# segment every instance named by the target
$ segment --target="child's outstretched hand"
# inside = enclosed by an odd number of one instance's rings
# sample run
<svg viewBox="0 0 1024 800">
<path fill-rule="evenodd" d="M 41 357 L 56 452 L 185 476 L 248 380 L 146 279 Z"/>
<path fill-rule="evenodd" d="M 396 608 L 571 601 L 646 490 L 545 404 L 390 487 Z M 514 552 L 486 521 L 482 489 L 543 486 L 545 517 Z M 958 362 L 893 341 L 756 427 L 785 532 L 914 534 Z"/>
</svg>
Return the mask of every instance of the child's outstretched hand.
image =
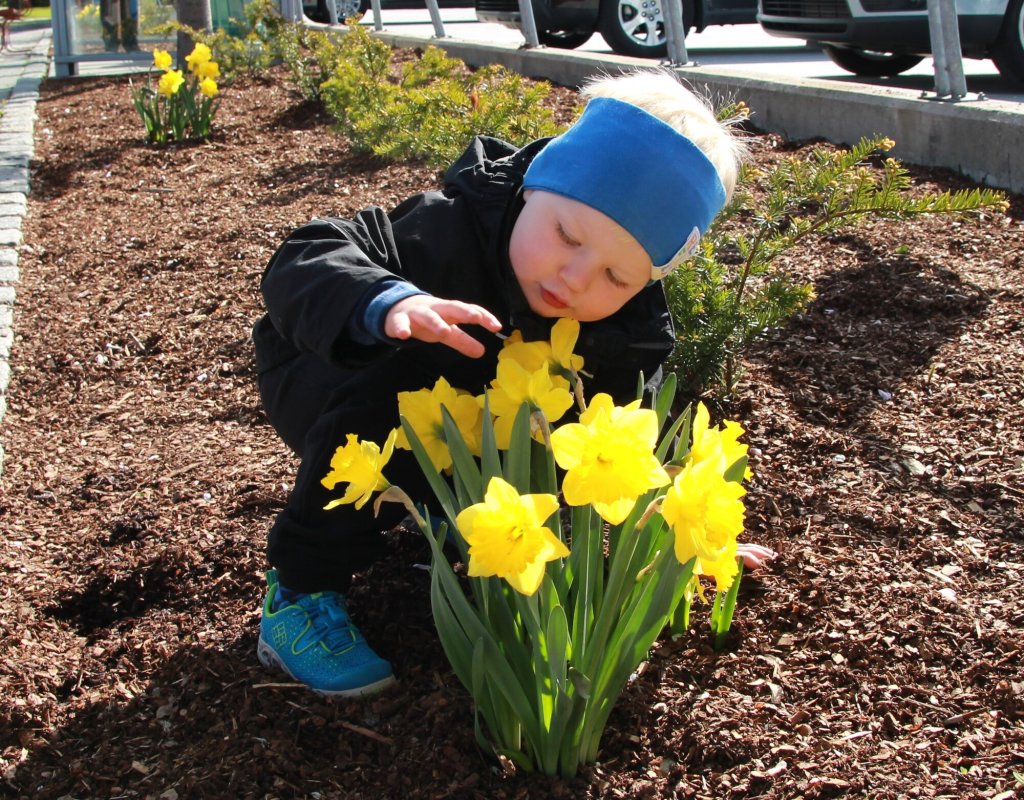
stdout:
<svg viewBox="0 0 1024 800">
<path fill-rule="evenodd" d="M 755 569 L 760 567 L 777 556 L 777 553 L 769 548 L 759 545 L 751 543 L 739 543 L 737 551 L 737 555 L 743 558 L 745 567 L 749 569 Z"/>
<path fill-rule="evenodd" d="M 390 337 L 401 340 L 412 338 L 426 342 L 444 344 L 469 357 L 478 358 L 484 354 L 485 348 L 481 343 L 460 329 L 459 324 L 473 324 L 482 326 L 492 332 L 500 332 L 502 324 L 493 314 L 480 306 L 453 300 L 446 300 L 427 295 L 414 295 L 401 300 L 389 309 L 385 319 L 385 333 Z"/>
</svg>

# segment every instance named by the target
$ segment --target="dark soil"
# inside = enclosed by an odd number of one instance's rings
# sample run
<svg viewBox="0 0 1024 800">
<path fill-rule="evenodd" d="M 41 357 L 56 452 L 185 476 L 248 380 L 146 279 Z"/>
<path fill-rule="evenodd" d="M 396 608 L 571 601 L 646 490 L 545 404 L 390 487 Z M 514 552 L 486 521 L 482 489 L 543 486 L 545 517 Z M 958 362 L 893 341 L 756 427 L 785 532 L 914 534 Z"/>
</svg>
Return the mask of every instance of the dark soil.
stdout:
<svg viewBox="0 0 1024 800">
<path fill-rule="evenodd" d="M 42 89 L 18 294 L 0 509 L 0 794 L 22 798 L 180 798 L 873 797 L 1007 798 L 1024 792 L 1024 544 L 1021 521 L 1024 477 L 1024 203 L 1016 196 L 1006 217 L 877 222 L 808 245 L 784 267 L 815 284 L 818 297 L 804 313 L 746 354 L 746 379 L 725 410 L 748 428 L 755 477 L 748 499 L 749 538 L 781 552 L 769 567 L 744 579 L 732 643 L 721 655 L 711 650 L 701 614 L 691 635 L 661 641 L 611 717 L 600 762 L 571 782 L 505 772 L 475 744 L 469 698 L 446 664 L 428 610 L 427 545 L 407 530 L 387 533 L 389 558 L 355 580 L 350 607 L 373 644 L 396 668 L 399 686 L 368 701 L 328 702 L 262 669 L 255 658 L 266 530 L 286 497 L 296 463 L 265 422 L 254 387 L 250 327 L 261 312 L 257 289 L 263 265 L 288 231 L 318 215 L 350 215 L 370 203 L 389 208 L 412 192 L 437 186 L 438 172 L 415 164 L 386 165 L 351 151 L 315 106 L 302 102 L 276 71 L 226 87 L 212 142 L 159 149 L 144 144 L 124 78 L 50 81 Z M 967 186 L 950 173 L 914 168 L 915 192 Z M 806 147 L 758 135 L 753 150 L 763 164 Z M 564 114 L 575 104 L 572 91 L 555 93 Z"/>
</svg>

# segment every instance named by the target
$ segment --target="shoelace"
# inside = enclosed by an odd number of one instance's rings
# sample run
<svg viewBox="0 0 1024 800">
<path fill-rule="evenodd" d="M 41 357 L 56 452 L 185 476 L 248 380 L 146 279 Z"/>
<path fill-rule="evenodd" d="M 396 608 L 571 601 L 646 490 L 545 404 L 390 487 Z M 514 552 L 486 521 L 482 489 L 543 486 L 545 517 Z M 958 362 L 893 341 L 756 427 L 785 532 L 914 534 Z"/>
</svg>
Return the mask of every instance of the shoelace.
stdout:
<svg viewBox="0 0 1024 800">
<path fill-rule="evenodd" d="M 312 633 L 327 646 L 331 653 L 358 643 L 362 637 L 352 624 L 344 604 L 335 592 L 325 593 L 316 599 L 315 607 L 308 608 L 312 625 Z"/>
</svg>

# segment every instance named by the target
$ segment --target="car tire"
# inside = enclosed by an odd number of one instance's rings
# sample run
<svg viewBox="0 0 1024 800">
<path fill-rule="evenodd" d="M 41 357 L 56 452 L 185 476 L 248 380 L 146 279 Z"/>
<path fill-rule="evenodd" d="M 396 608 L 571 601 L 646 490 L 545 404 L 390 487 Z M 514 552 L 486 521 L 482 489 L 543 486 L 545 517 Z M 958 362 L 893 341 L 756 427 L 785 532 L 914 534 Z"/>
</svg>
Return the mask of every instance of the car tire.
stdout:
<svg viewBox="0 0 1024 800">
<path fill-rule="evenodd" d="M 538 31 L 538 41 L 544 46 L 561 49 L 575 49 L 586 43 L 592 36 L 594 32 L 560 31 Z"/>
<path fill-rule="evenodd" d="M 663 58 L 667 52 L 666 34 L 663 15 L 662 0 L 602 0 L 599 13 L 599 31 L 614 52 L 621 55 L 650 58 Z M 693 25 L 694 0 L 683 0 L 684 30 L 687 34 Z"/>
<path fill-rule="evenodd" d="M 1024 84 L 1024 0 L 1010 0 L 997 41 L 992 48 L 992 58 L 998 70 L 1003 77 L 1017 84 Z"/>
<path fill-rule="evenodd" d="M 833 45 L 823 45 L 822 48 L 825 53 L 836 65 L 849 72 L 862 77 L 891 77 L 901 74 L 917 65 L 924 59 L 920 56 L 855 49 Z"/>
</svg>

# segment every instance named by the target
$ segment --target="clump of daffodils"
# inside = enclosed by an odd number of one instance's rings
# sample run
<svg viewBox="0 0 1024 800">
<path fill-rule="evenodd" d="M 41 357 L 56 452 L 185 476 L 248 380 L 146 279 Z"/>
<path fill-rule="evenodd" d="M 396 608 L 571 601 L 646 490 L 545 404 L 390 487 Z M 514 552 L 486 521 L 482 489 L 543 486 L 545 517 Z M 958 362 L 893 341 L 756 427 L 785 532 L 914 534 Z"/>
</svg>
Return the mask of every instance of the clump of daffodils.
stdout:
<svg viewBox="0 0 1024 800">
<path fill-rule="evenodd" d="M 430 539 L 433 552 L 431 601 L 439 637 L 456 674 L 470 692 L 483 725 L 476 726 L 481 743 L 525 769 L 572 777 L 580 765 L 597 760 L 600 738 L 615 701 L 655 641 L 678 612 L 685 614 L 703 575 L 717 592 L 711 628 L 720 637 L 729 625 L 740 573 L 737 540 L 744 528 L 743 480 L 750 477 L 742 428 L 732 421 L 715 428 L 704 405 L 668 420 L 676 386 L 672 375 L 647 409 L 639 399 L 620 407 L 605 393 L 586 403 L 579 378 L 584 362 L 572 352 L 580 330 L 576 321 L 558 320 L 550 342 L 523 342 L 518 334 L 509 337 L 499 359 L 496 376 L 483 397 L 457 391 L 442 378 L 432 388 L 399 394 L 400 425 L 391 432 L 383 449 L 352 434 L 336 452 L 323 485 L 349 484 L 344 496 L 327 504 L 354 503 L 360 508 L 377 491 L 378 500 L 404 502 Z M 447 519 L 438 531 L 408 497 L 383 476 L 395 447 L 412 450 Z M 448 537 L 456 542 L 471 590 L 468 597 L 442 549 Z M 558 424 L 576 400 L 581 409 L 578 420 Z"/>
<path fill-rule="evenodd" d="M 187 73 L 174 68 L 172 56 L 166 51 L 155 49 L 153 55 L 153 67 L 160 73 L 155 90 L 151 84 L 137 88 L 130 83 L 132 101 L 146 129 L 148 142 L 160 144 L 193 139 L 204 139 L 209 136 L 212 122 L 220 101 L 217 80 L 220 76 L 219 65 L 212 58 L 212 52 L 207 45 L 199 43 L 186 58 Z"/>
</svg>

